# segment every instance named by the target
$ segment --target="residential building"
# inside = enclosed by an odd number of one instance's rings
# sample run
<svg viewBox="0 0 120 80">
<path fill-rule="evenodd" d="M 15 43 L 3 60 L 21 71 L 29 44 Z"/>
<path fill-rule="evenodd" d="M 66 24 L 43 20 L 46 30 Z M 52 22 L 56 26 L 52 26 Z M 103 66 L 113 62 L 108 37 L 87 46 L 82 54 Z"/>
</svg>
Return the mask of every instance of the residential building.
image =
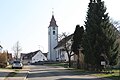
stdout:
<svg viewBox="0 0 120 80">
<path fill-rule="evenodd" d="M 39 61 L 47 61 L 47 57 L 43 54 L 41 50 L 38 50 L 33 52 L 27 53 L 21 53 L 21 58 L 23 62 L 23 64 L 34 63 L 38 62 Z"/>
</svg>

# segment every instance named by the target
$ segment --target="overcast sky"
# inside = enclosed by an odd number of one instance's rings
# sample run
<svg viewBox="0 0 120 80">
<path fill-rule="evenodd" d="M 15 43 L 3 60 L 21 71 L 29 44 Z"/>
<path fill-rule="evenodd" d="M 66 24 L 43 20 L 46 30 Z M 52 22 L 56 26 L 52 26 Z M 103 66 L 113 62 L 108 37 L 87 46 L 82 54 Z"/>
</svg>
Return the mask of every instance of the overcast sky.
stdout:
<svg viewBox="0 0 120 80">
<path fill-rule="evenodd" d="M 12 49 L 13 45 L 18 41 L 19 41 L 22 48 L 22 52 L 25 53 L 37 50 L 40 48 L 43 52 L 47 52 L 48 50 L 48 29 L 49 23 L 51 19 L 52 15 L 52 10 L 54 11 L 54 15 L 59 29 L 59 34 L 63 33 L 61 32 L 73 33 L 76 25 L 78 24 L 83 25 L 86 17 L 86 14 L 88 6 L 89 0 L 0 0 L 0 43 L 3 47 L 3 50 L 8 50 L 9 52 L 13 52 Z M 120 21 L 120 0 L 104 0 L 107 8 L 107 12 L 108 12 L 110 17 L 117 21 Z"/>
</svg>

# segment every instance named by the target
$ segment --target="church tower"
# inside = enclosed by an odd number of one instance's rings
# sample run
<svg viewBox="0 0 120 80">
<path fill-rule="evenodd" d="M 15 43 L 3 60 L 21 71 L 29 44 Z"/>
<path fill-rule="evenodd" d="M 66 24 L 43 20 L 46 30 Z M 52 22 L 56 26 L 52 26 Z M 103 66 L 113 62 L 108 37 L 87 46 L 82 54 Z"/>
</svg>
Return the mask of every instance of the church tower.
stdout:
<svg viewBox="0 0 120 80">
<path fill-rule="evenodd" d="M 57 53 L 54 48 L 57 46 L 58 42 L 58 27 L 56 23 L 56 21 L 54 17 L 54 15 L 52 15 L 52 16 L 49 27 L 48 28 L 48 60 L 51 61 L 56 61 L 57 55 Z"/>
</svg>

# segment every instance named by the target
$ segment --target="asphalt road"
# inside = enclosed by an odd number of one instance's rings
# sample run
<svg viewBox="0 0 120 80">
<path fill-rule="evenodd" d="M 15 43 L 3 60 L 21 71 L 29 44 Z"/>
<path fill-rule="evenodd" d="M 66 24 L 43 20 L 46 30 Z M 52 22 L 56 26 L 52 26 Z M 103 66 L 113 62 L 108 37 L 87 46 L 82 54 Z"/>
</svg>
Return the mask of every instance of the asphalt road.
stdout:
<svg viewBox="0 0 120 80">
<path fill-rule="evenodd" d="M 80 73 L 75 71 L 67 70 L 64 69 L 66 68 L 59 67 L 45 66 L 39 66 L 41 65 L 37 66 L 32 66 L 34 65 L 30 66 L 30 70 L 27 76 L 27 80 L 103 80 L 103 79 L 95 77 L 96 76 L 91 76 L 85 73 L 84 75 L 84 73 Z"/>
</svg>

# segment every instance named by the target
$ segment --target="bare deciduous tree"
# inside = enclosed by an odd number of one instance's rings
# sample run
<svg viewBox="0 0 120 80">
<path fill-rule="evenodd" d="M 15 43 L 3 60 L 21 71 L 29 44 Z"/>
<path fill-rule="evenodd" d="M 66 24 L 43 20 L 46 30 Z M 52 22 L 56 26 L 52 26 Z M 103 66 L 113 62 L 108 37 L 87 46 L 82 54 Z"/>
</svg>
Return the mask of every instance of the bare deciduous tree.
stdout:
<svg viewBox="0 0 120 80">
<path fill-rule="evenodd" d="M 114 26 L 115 27 L 119 30 L 120 30 L 120 21 L 116 21 L 112 19 L 110 19 L 111 22 Z"/>
<path fill-rule="evenodd" d="M 20 54 L 20 52 L 22 49 L 18 40 L 13 47 L 12 49 L 13 49 L 15 57 L 15 59 L 18 59 Z"/>
<path fill-rule="evenodd" d="M 73 54 L 71 49 L 72 43 L 73 42 L 68 40 L 71 40 L 72 36 L 72 34 L 68 36 L 68 34 L 64 32 L 64 33 L 61 34 L 59 38 L 60 38 L 60 42 L 61 40 L 64 44 L 63 45 L 64 49 L 66 52 L 68 56 L 68 59 L 69 65 L 67 66 L 71 67 L 71 56 L 75 55 Z"/>
</svg>

